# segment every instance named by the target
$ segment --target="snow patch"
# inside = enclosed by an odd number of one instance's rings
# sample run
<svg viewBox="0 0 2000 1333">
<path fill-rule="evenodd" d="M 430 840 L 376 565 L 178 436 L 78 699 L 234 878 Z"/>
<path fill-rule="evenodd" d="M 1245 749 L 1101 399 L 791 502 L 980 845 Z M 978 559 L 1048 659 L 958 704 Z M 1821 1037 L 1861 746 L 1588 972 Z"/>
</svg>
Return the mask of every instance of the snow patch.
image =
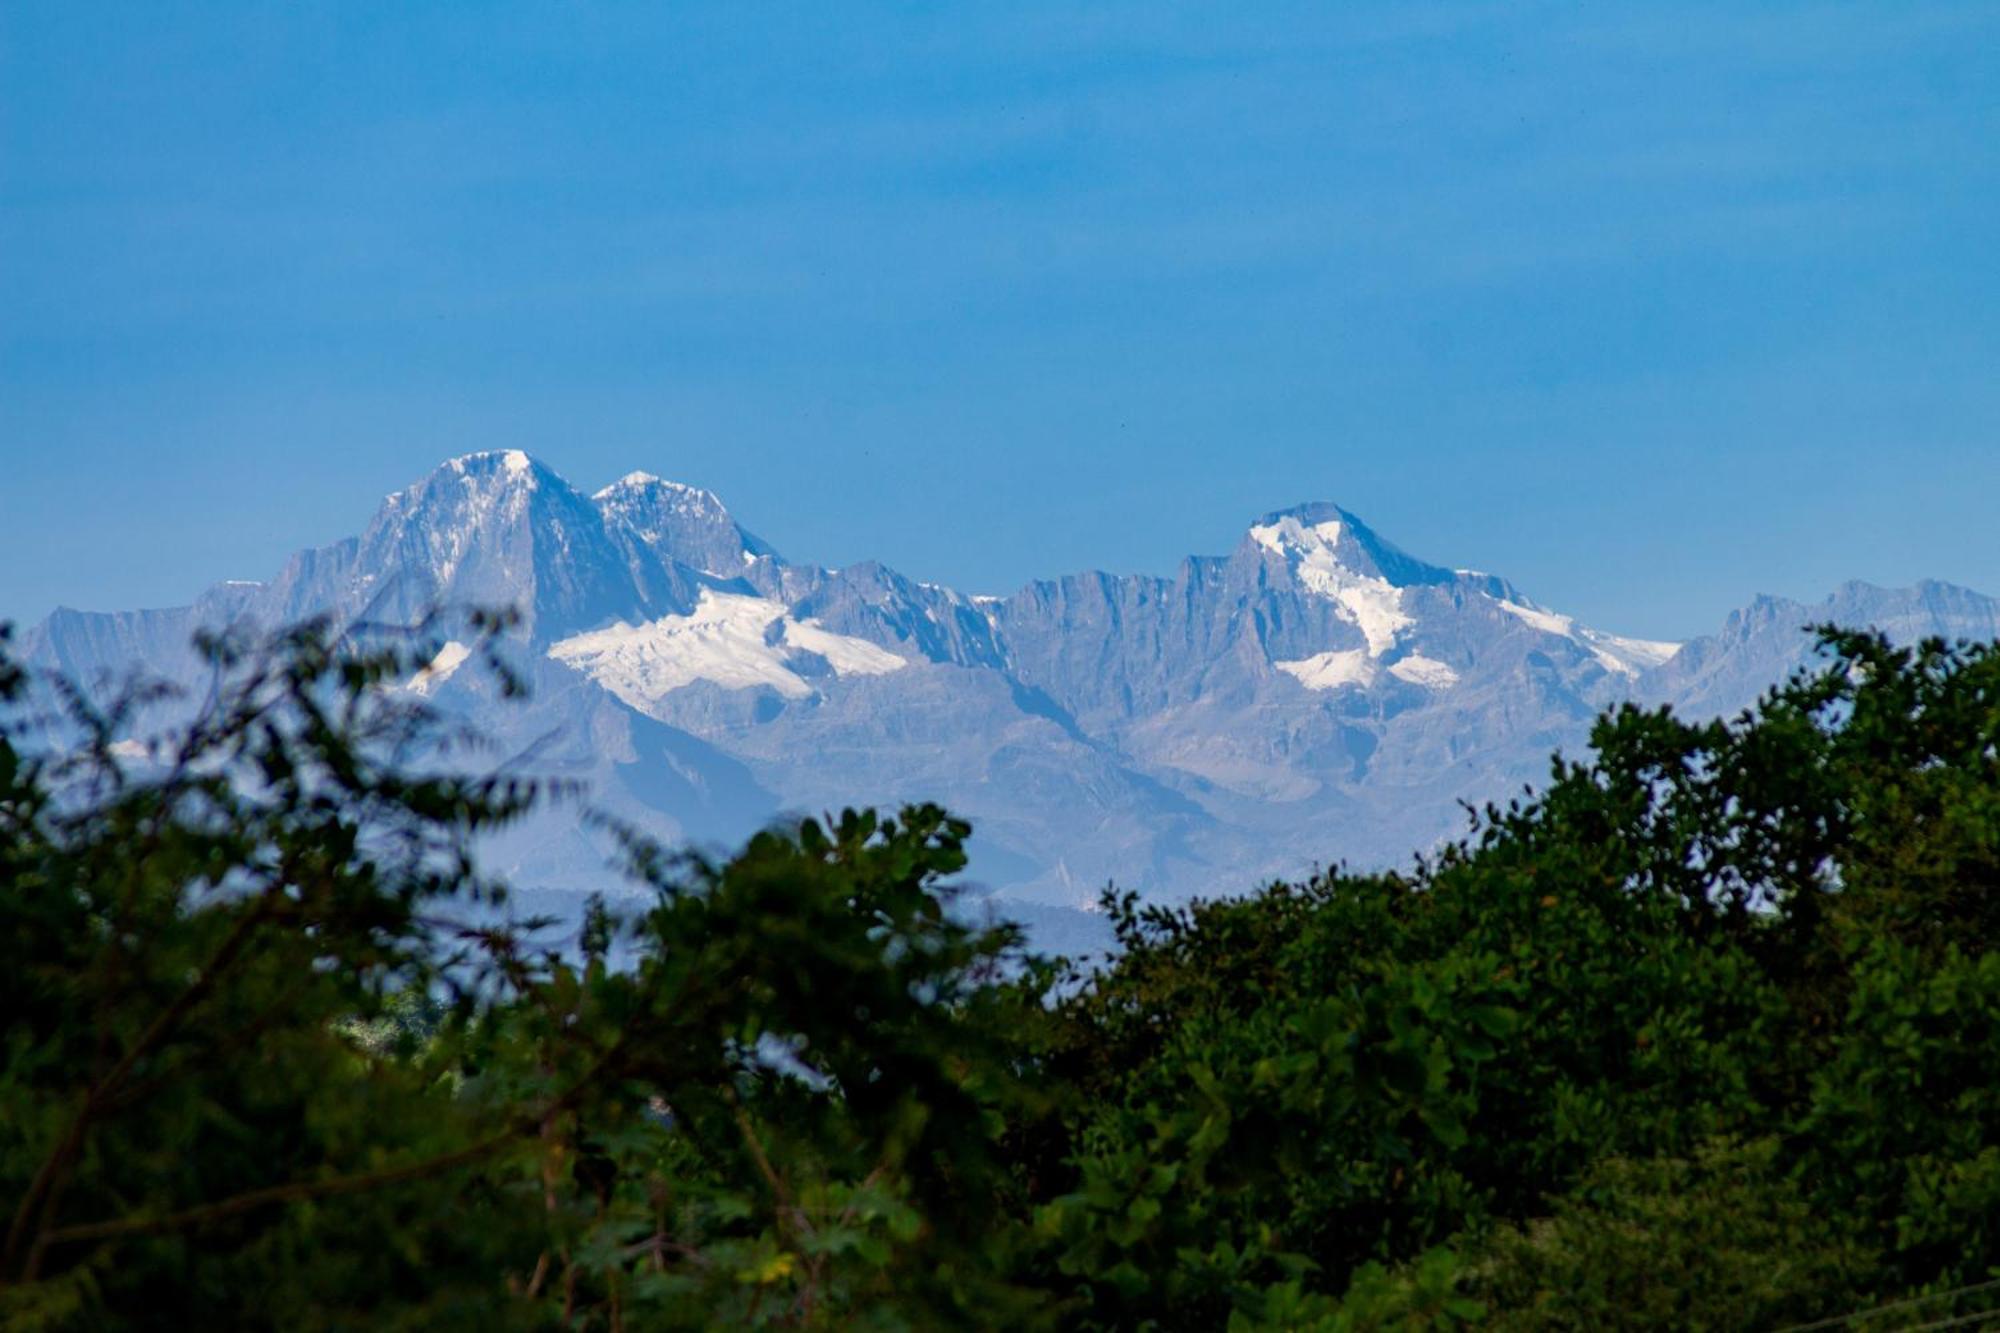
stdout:
<svg viewBox="0 0 2000 1333">
<path fill-rule="evenodd" d="M 415 673 L 406 684 L 406 688 L 420 694 L 429 695 L 449 679 L 470 656 L 470 649 L 459 641 L 448 641 L 426 665 Z"/>
<path fill-rule="evenodd" d="M 1586 629 L 1581 632 L 1593 646 L 1593 650 L 1600 661 L 1619 663 L 1614 669 L 1628 675 L 1637 675 L 1639 671 L 1663 664 L 1677 653 L 1682 645 L 1676 642 L 1642 640 L 1610 635 Z"/>
<path fill-rule="evenodd" d="M 1336 603 L 1344 618 L 1359 628 L 1367 642 L 1369 656 L 1379 658 L 1393 647 L 1400 633 L 1415 623 L 1403 609 L 1403 591 L 1380 577 L 1359 573 L 1341 564 L 1336 547 L 1344 526 L 1335 519 L 1307 526 L 1293 516 L 1285 516 L 1271 524 L 1251 526 L 1249 534 L 1254 541 L 1283 560 L 1306 589 Z"/>
<path fill-rule="evenodd" d="M 1293 676 L 1307 689 L 1319 691 L 1332 690 L 1351 685 L 1365 687 L 1375 678 L 1375 667 L 1368 652 L 1357 649 L 1324 652 L 1302 659 L 1273 662 L 1276 668 Z"/>
<path fill-rule="evenodd" d="M 1459 678 L 1457 672 L 1445 663 L 1417 654 L 1411 654 L 1388 667 L 1390 674 L 1409 683 L 1436 690 L 1446 689 L 1456 684 Z"/>
<path fill-rule="evenodd" d="M 1569 617 L 1502 599 L 1494 599 L 1499 608 L 1544 632 L 1564 637 L 1574 637 L 1574 621 Z"/>
<path fill-rule="evenodd" d="M 810 620 L 795 620 L 786 618 L 782 638 L 787 645 L 822 656 L 837 675 L 875 675 L 886 674 L 907 665 L 907 660 L 862 638 L 835 633 Z"/>
<path fill-rule="evenodd" d="M 1621 637 L 1578 626 L 1571 617 L 1502 599 L 1492 599 L 1499 608 L 1541 631 L 1569 639 L 1590 649 L 1594 657 L 1609 671 L 1634 678 L 1643 670 L 1660 665 L 1675 655 L 1682 645 L 1676 642 L 1654 641 Z"/>
<path fill-rule="evenodd" d="M 704 589 L 694 611 L 635 626 L 623 623 L 570 637 L 551 646 L 547 655 L 584 673 L 630 706 L 648 713 L 666 694 L 702 680 L 730 689 L 769 688 L 790 699 L 812 696 L 815 688 L 794 670 L 794 652 L 818 654 L 837 675 L 881 675 L 907 666 L 907 660 L 865 640 L 837 634 L 810 620 L 792 620 L 781 603 L 763 598 Z"/>
</svg>

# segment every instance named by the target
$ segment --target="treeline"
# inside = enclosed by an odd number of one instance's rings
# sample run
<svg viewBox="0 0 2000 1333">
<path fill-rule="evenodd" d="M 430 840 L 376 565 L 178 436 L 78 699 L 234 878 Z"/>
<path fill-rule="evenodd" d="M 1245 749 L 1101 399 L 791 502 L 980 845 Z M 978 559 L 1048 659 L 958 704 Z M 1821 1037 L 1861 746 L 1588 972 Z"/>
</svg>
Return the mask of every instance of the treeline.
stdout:
<svg viewBox="0 0 2000 1333">
<path fill-rule="evenodd" d="M 2000 651 L 1828 633 L 1829 667 L 1784 684 L 1741 720 L 1703 725 L 1628 707 L 1599 720 L 1590 754 L 1441 854 L 1394 875 L 1336 874 L 1171 912 L 1110 898 L 1123 951 L 1090 976 L 1026 953 L 1018 933 L 951 912 L 942 883 L 963 868 L 967 825 L 930 806 L 762 834 L 726 864 L 676 856 L 618 829 L 638 898 L 592 911 L 566 939 L 504 920 L 469 847 L 546 796 L 524 780 L 441 777 L 429 763 L 451 730 L 399 681 L 424 654 L 349 650 L 311 625 L 260 646 L 211 643 L 219 684 L 192 724 L 143 757 L 121 740 L 131 716 L 62 694 L 61 745 L 0 745 L 0 1201 L 0 1325 L 52 1329 L 1144 1329 L 1775 1328 L 1880 1310 L 1852 1327 L 1942 1327 L 2000 1302 Z M 16 718 L 33 708 L 22 673 L 0 665 Z"/>
</svg>

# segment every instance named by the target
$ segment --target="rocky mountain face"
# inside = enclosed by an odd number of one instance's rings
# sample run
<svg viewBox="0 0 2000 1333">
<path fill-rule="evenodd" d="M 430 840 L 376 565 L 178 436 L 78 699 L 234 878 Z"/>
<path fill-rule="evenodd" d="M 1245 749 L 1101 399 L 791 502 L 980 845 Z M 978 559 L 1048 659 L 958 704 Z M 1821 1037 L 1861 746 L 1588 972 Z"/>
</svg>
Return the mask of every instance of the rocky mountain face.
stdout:
<svg viewBox="0 0 2000 1333">
<path fill-rule="evenodd" d="M 1591 718 L 1624 698 L 1710 715 L 1737 711 L 1809 657 L 1814 622 L 1879 626 L 1896 637 L 2000 637 L 2000 601 L 1936 582 L 1897 591 L 1850 583 L 1816 606 L 1759 597 L 1712 636 L 1676 645 L 1602 633 L 1537 604 L 1501 577 L 1435 566 L 1404 553 L 1340 507 L 1317 503 L 1262 516 L 1227 556 L 1189 557 L 1170 578 L 1087 573 L 1032 584 L 1004 598 L 966 596 L 868 563 L 837 570 L 792 562 L 738 524 L 714 494 L 636 472 L 588 497 L 525 453 L 460 457 L 388 499 L 360 537 L 297 555 L 270 581 L 218 585 L 182 609 L 118 613 L 56 612 L 23 638 L 28 661 L 106 688 L 138 669 L 197 684 L 192 632 L 233 622 L 273 624 L 320 612 L 357 626 L 413 624 L 432 610 L 514 605 L 523 619 L 509 650 L 533 689 L 529 703 L 503 702 L 453 638 L 409 684 L 488 735 L 485 765 L 583 781 L 595 806 L 671 839 L 725 846 L 775 818 L 849 805 L 935 799 L 975 821 L 973 877 L 1024 911 L 1079 908 L 1110 881 L 1164 898 L 1233 892 L 1341 859 L 1360 865 L 1393 863 L 1465 828 L 1464 804 L 1503 798 L 1544 776 L 1552 749 L 1580 749 Z M 556 892 L 605 882 L 605 840 L 570 808 L 553 810 L 499 840 L 488 853 L 521 884 Z"/>
</svg>

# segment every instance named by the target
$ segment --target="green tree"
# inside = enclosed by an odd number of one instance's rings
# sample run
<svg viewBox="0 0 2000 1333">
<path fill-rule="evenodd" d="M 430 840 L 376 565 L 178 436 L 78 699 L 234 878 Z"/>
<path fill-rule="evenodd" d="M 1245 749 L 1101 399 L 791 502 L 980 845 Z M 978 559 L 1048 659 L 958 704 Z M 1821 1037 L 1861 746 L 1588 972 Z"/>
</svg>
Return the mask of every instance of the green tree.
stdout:
<svg viewBox="0 0 2000 1333">
<path fill-rule="evenodd" d="M 346 646 L 312 624 L 260 647 L 211 643 L 219 687 L 169 745 L 137 767 L 120 743 L 148 693 L 100 712 L 74 690 L 52 744 L 0 747 L 0 1186 L 12 1203 L 0 1276 L 0 1321 L 19 1327 L 552 1328 L 752 1327 L 1451 1330 L 1473 1327 L 1739 1327 L 1885 1308 L 1871 1326 L 1976 1309 L 2000 1265 L 2000 650 L 1829 634 L 1830 666 L 1784 683 L 1741 718 L 1702 724 L 1631 707 L 1604 716 L 1582 761 L 1558 760 L 1542 793 L 1487 812 L 1476 835 L 1398 874 L 1336 874 L 1170 911 L 1112 896 L 1122 955 L 1089 977 L 1026 955 L 1015 930 L 969 925 L 948 909 L 968 827 L 929 805 L 765 832 L 726 862 L 676 855 L 619 829 L 634 896 L 591 905 L 572 937 L 502 923 L 473 848 L 537 798 L 529 785 L 427 770 L 445 723 L 396 682 L 427 654 Z M 25 679 L 0 656 L 0 689 L 23 710 Z"/>
<path fill-rule="evenodd" d="M 71 690 L 55 747 L 0 746 L 0 1005 L 9 1020 L 0 1077 L 0 1196 L 13 1200 L 0 1273 L 0 1320 L 17 1327 L 589 1327 L 863 1323 L 890 1326 L 1030 1324 L 1046 1298 L 1007 1282 L 1006 1168 L 996 1148 L 1009 1112 L 1029 1104 L 1013 1051 L 1042 1013 L 1014 931 L 965 927 L 944 911 L 939 880 L 962 867 L 966 826 L 929 807 L 761 835 L 727 865 L 672 857 L 637 837 L 625 844 L 645 906 L 621 919 L 597 909 L 576 948 L 558 949 L 490 912 L 505 893 L 476 870 L 475 838 L 522 815 L 537 793 L 526 782 L 425 773 L 407 757 L 434 752 L 444 721 L 394 685 L 426 654 L 347 646 L 313 623 L 263 645 L 212 641 L 213 700 L 139 767 L 114 740 L 158 692 L 141 692 L 102 712 Z M 628 969 L 606 966 L 614 934 L 637 956 Z M 20 705 L 23 677 L 7 667 L 6 693 Z"/>
<path fill-rule="evenodd" d="M 1067 1181 L 1040 1214 L 1057 1263 L 1104 1327 L 1215 1327 L 1289 1296 L 1385 1300 L 1447 1246 L 1466 1256 L 1500 1233 L 1556 1237 L 1569 1278 L 1615 1292 L 1616 1245 L 1583 1245 L 1607 1189 L 1637 1190 L 1730 1140 L 1768 1144 L 1769 1169 L 1718 1196 L 1749 1233 L 1795 1239 L 1797 1270 L 1831 1276 L 1811 1291 L 1780 1294 L 1828 1310 L 2000 1271 L 1992 1226 L 2000 1132 L 1993 997 L 2000 811 L 2000 653 L 1987 646 L 1893 648 L 1876 636 L 1828 633 L 1829 667 L 1787 681 L 1742 718 L 1705 724 L 1626 706 L 1599 721 L 1585 761 L 1558 761 L 1543 792 L 1486 814 L 1479 834 L 1400 875 L 1343 874 L 1169 912 L 1112 899 L 1124 948 L 1116 966 L 1063 1004 L 1049 1068 L 1075 1092 Z M 1662 1243 L 1660 1286 L 1635 1288 L 1633 1310 L 1706 1279 Z M 1794 1206 L 1805 1206 L 1853 1231 L 1787 1230 Z M 1520 1287 L 1481 1300 L 1499 1318 Z M 1511 1246 L 1517 1269 L 1540 1251 Z"/>
</svg>

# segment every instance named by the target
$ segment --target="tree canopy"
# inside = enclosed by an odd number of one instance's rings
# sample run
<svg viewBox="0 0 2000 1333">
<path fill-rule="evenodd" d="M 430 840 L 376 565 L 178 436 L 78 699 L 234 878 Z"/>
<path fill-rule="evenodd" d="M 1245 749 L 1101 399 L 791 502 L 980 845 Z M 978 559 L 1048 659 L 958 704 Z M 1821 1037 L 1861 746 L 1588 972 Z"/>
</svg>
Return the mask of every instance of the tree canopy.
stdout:
<svg viewBox="0 0 2000 1333">
<path fill-rule="evenodd" d="M 632 892 L 591 902 L 580 925 L 516 921 L 476 845 L 550 792 L 432 762 L 451 728 L 421 697 L 392 688 L 424 654 L 354 646 L 312 623 L 259 643 L 211 641 L 216 689 L 144 756 L 120 739 L 146 693 L 106 706 L 0 663 L 13 717 L 54 696 L 61 724 L 0 745 L 0 1199 L 7 1200 L 0 1323 L 22 1328 L 973 1328 L 1232 1329 L 1784 1327 L 1892 1305 L 1866 1327 L 1912 1326 L 2000 1305 L 2000 651 L 1828 631 L 1826 666 L 1781 684 L 1744 717 L 1707 723 L 1627 706 L 1599 719 L 1586 757 L 1556 760 L 1544 788 L 1482 815 L 1469 837 L 1391 874 L 1339 872 L 1170 909 L 1107 893 L 1122 949 L 1093 972 L 1032 956 L 1018 931 L 953 904 L 969 826 L 934 806 L 800 821 L 715 862 L 616 831 Z"/>
</svg>

